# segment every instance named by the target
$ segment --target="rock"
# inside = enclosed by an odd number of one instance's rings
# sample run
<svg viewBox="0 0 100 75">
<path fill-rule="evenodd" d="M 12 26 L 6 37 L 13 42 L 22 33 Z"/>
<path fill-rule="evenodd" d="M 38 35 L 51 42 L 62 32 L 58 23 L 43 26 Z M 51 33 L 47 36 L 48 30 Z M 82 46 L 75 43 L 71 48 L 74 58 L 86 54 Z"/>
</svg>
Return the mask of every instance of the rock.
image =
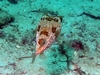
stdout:
<svg viewBox="0 0 100 75">
<path fill-rule="evenodd" d="M 0 29 L 3 29 L 1 28 L 9 23 L 14 21 L 14 17 L 13 16 L 9 14 L 5 11 L 1 9 L 0 10 Z"/>
</svg>

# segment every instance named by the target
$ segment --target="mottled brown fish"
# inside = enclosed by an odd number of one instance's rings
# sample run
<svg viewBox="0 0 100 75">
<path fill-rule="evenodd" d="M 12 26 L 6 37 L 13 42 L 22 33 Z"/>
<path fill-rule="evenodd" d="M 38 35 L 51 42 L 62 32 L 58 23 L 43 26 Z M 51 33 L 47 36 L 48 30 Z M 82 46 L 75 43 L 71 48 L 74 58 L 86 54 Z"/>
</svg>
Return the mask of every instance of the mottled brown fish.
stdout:
<svg viewBox="0 0 100 75">
<path fill-rule="evenodd" d="M 55 40 L 58 36 L 60 32 L 61 28 L 61 24 L 60 26 L 61 22 L 61 17 L 56 17 L 52 16 L 44 15 L 41 19 L 39 24 L 37 28 L 36 41 L 36 52 L 34 56 L 33 54 L 33 60 L 34 62 L 35 56 L 37 56 L 39 54 L 43 53 L 47 48 L 51 46 L 51 45 Z"/>
<path fill-rule="evenodd" d="M 32 58 L 33 58 L 32 62 L 34 62 L 35 57 L 39 54 L 42 54 L 47 48 L 51 46 L 51 45 L 55 40 L 58 36 L 60 32 L 61 28 L 61 24 L 60 26 L 61 22 L 61 17 L 52 16 L 44 15 L 41 19 L 39 24 L 38 24 L 36 36 L 36 51 L 37 52 L 33 53 Z"/>
</svg>

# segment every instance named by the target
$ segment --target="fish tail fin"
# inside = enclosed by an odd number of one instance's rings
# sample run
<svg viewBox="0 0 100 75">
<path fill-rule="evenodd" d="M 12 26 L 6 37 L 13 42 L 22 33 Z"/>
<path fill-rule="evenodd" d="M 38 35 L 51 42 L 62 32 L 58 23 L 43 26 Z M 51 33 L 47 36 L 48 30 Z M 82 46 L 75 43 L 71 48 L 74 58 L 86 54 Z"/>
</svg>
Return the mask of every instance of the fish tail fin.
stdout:
<svg viewBox="0 0 100 75">
<path fill-rule="evenodd" d="M 32 55 L 32 63 L 31 61 L 32 65 L 35 60 L 36 54 L 34 52 Z"/>
</svg>

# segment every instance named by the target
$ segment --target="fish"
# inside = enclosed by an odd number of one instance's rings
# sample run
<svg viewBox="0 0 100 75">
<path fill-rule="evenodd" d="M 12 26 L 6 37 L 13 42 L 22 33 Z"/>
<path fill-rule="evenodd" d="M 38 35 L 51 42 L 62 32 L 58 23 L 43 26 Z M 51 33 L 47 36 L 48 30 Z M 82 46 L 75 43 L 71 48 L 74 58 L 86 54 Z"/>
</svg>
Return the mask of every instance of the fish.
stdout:
<svg viewBox="0 0 100 75">
<path fill-rule="evenodd" d="M 61 26 L 62 18 L 59 16 L 43 15 L 37 27 L 36 36 L 36 50 L 32 55 L 32 64 L 34 61 L 36 56 L 41 54 L 51 46 L 52 44 L 56 39 L 60 33 L 61 29 Z"/>
<path fill-rule="evenodd" d="M 53 43 L 60 33 L 61 29 L 61 24 L 62 18 L 59 16 L 54 16 L 44 15 L 41 19 L 39 24 L 38 24 L 36 36 L 36 50 L 35 55 L 33 52 L 33 56 L 32 63 L 34 62 L 36 56 L 43 53 L 46 49 L 47 51 L 47 47 L 48 49 L 51 45 Z"/>
</svg>

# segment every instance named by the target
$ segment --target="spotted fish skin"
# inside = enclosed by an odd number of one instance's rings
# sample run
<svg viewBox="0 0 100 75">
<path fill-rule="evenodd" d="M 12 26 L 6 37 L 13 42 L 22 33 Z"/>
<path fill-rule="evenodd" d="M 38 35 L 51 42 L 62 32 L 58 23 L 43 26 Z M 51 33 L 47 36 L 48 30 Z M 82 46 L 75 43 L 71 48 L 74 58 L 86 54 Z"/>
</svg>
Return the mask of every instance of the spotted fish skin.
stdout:
<svg viewBox="0 0 100 75">
<path fill-rule="evenodd" d="M 61 17 L 52 16 L 44 15 L 41 19 L 39 24 L 37 28 L 36 41 L 36 51 L 35 55 L 37 55 L 43 53 L 47 48 L 51 46 L 51 45 L 55 40 L 58 36 L 60 32 L 61 28 L 60 23 L 61 25 Z"/>
</svg>

